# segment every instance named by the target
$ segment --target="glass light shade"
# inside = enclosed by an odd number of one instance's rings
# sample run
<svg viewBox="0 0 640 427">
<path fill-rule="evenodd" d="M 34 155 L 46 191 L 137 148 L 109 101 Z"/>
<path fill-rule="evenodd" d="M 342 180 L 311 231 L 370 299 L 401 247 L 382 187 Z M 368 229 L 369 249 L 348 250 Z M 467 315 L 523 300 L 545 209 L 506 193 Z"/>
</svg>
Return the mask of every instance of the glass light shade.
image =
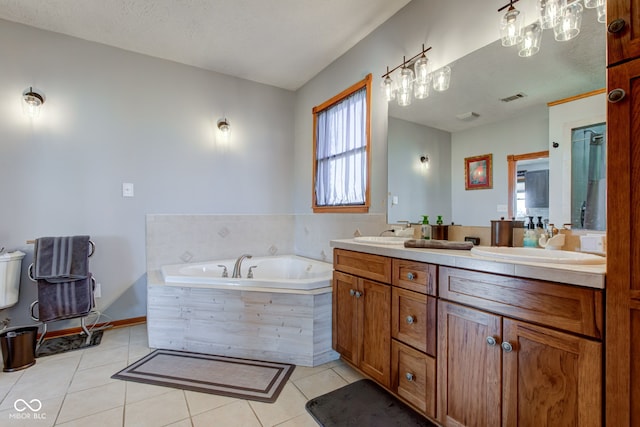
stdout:
<svg viewBox="0 0 640 427">
<path fill-rule="evenodd" d="M 430 76 L 429 75 L 429 71 L 428 60 L 424 54 L 414 63 L 415 76 L 415 80 L 417 84 L 428 85 Z"/>
<path fill-rule="evenodd" d="M 522 39 L 524 16 L 521 12 L 511 6 L 501 21 L 500 30 L 502 45 L 506 47 L 517 45 Z"/>
<path fill-rule="evenodd" d="M 411 91 L 398 90 L 396 98 L 397 98 L 397 102 L 399 106 L 408 106 L 411 104 L 412 98 Z"/>
<path fill-rule="evenodd" d="M 553 28 L 556 24 L 563 6 L 566 1 L 564 0 L 538 0 L 537 2 L 540 22 L 542 29 L 549 29 Z"/>
<path fill-rule="evenodd" d="M 428 97 L 430 93 L 430 82 L 424 83 L 420 83 L 416 82 L 414 85 L 414 97 L 417 99 L 424 99 Z"/>
<path fill-rule="evenodd" d="M 413 88 L 414 76 L 414 71 L 409 68 L 403 66 L 400 73 L 398 87 L 398 92 L 406 92 L 411 93 Z"/>
<path fill-rule="evenodd" d="M 556 26 L 554 26 L 554 36 L 556 41 L 565 41 L 573 39 L 579 34 L 582 20 L 583 6 L 579 1 L 575 1 L 567 4 L 562 10 Z"/>
<path fill-rule="evenodd" d="M 587 8 L 596 8 L 597 6 L 598 0 L 584 0 L 584 7 Z"/>
<path fill-rule="evenodd" d="M 36 118 L 39 116 L 42 104 L 44 103 L 44 98 L 30 87 L 29 89 L 23 92 L 23 104 L 22 102 L 23 109 L 23 113 L 27 115 L 31 118 Z"/>
<path fill-rule="evenodd" d="M 383 80 L 381 84 L 381 88 L 383 92 L 384 96 L 387 101 L 388 102 L 394 100 L 396 96 L 395 84 L 393 80 L 387 75 Z"/>
<path fill-rule="evenodd" d="M 432 77 L 433 85 L 434 90 L 439 91 L 444 91 L 448 89 L 450 84 L 451 68 L 447 66 L 444 66 L 434 72 Z"/>
<path fill-rule="evenodd" d="M 606 0 L 597 0 L 597 6 L 596 4 L 597 12 L 597 21 L 601 23 L 606 23 Z"/>
<path fill-rule="evenodd" d="M 518 53 L 520 57 L 529 57 L 535 54 L 540 50 L 540 46 L 542 35 L 542 28 L 539 22 L 535 22 L 525 27 L 524 32 L 523 40 L 519 44 L 519 48 Z"/>
</svg>

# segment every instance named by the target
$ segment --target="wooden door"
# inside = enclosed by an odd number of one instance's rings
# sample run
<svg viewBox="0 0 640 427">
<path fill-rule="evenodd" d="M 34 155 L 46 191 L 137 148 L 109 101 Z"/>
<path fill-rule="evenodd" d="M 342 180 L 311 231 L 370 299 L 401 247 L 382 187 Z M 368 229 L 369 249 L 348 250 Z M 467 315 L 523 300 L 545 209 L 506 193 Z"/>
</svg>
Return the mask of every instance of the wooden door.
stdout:
<svg viewBox="0 0 640 427">
<path fill-rule="evenodd" d="M 355 292 L 358 287 L 358 278 L 350 275 L 334 271 L 333 279 L 332 310 L 332 346 L 334 350 L 341 354 L 344 359 L 357 366 L 359 354 L 358 354 L 357 311 L 357 301 L 355 297 Z"/>
<path fill-rule="evenodd" d="M 616 103 L 609 102 L 607 109 L 607 253 L 606 320 L 605 358 L 606 362 L 606 425 L 619 427 L 640 426 L 640 358 L 640 248 L 640 220 L 637 209 L 640 204 L 640 60 L 635 60 L 608 69 L 608 89 L 610 97 L 614 90 L 624 90 L 625 96 Z M 626 3 L 610 0 L 609 5 Z M 640 7 L 636 6 L 636 13 L 640 13 Z"/>
<path fill-rule="evenodd" d="M 500 346 L 502 334 L 500 316 L 450 303 L 438 301 L 438 320 L 439 330 L 437 354 L 438 402 L 437 407 L 438 419 L 444 426 L 455 426 L 494 427 L 500 425 L 501 415 L 501 350 Z"/>
<path fill-rule="evenodd" d="M 573 426 L 578 427 L 601 427 L 602 420 L 602 343 L 527 323 L 504 318 L 503 323 L 503 343 L 510 343 L 503 349 L 503 415 L 502 426 L 535 427 Z"/>
<path fill-rule="evenodd" d="M 607 0 L 607 24 L 608 28 L 607 37 L 607 61 L 610 66 L 626 60 L 636 58 L 640 56 L 640 0 Z"/>
<path fill-rule="evenodd" d="M 360 327 L 361 340 L 359 364 L 361 370 L 386 387 L 390 387 L 391 349 L 391 286 L 360 278 L 361 294 L 357 296 L 358 305 L 358 323 Z"/>
</svg>

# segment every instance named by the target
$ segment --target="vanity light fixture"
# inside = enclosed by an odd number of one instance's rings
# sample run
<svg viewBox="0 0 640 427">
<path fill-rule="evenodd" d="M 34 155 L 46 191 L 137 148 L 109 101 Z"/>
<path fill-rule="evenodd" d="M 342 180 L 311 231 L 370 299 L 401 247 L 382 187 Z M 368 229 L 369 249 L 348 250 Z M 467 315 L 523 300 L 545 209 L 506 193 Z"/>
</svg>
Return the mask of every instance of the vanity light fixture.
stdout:
<svg viewBox="0 0 640 427">
<path fill-rule="evenodd" d="M 39 93 L 35 91 L 30 87 L 24 91 L 22 95 L 23 103 L 23 112 L 33 119 L 39 116 L 41 108 L 44 102 L 44 96 Z"/>
<path fill-rule="evenodd" d="M 512 5 L 519 0 L 510 0 L 508 4 L 498 9 L 498 12 L 502 12 L 504 9 L 508 8 L 506 13 L 503 17 L 500 24 L 500 32 L 502 45 L 507 47 L 516 45 L 521 42 L 523 37 L 524 15 Z"/>
<path fill-rule="evenodd" d="M 518 55 L 521 57 L 529 57 L 535 54 L 540 50 L 540 46 L 542 35 L 542 25 L 537 21 L 525 27 L 523 33 L 523 37 L 522 41 L 518 44 Z"/>
<path fill-rule="evenodd" d="M 390 70 L 388 66 L 386 71 L 382 76 L 381 88 L 385 99 L 389 102 L 395 99 L 400 106 L 407 106 L 411 104 L 413 98 L 418 99 L 424 99 L 429 96 L 431 87 L 435 90 L 440 91 L 448 89 L 450 82 L 451 69 L 447 66 L 443 67 L 435 72 L 431 72 L 429 62 L 426 54 L 432 47 L 425 48 L 424 43 L 420 52 L 407 60 L 404 56 L 402 63 Z M 393 78 L 390 76 L 400 68 L 397 77 Z"/>
<path fill-rule="evenodd" d="M 558 21 L 554 27 L 554 36 L 556 41 L 567 41 L 573 39 L 579 34 L 582 20 L 583 7 L 579 0 L 577 0 L 566 4 L 562 9 Z"/>
</svg>

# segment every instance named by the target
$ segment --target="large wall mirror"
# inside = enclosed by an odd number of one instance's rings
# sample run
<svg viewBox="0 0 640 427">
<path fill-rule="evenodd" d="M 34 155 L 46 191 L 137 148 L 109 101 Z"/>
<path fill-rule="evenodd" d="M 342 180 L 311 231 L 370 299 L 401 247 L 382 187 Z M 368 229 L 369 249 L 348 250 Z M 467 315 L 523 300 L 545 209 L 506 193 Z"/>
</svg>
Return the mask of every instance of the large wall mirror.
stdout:
<svg viewBox="0 0 640 427">
<path fill-rule="evenodd" d="M 570 221 L 563 216 L 567 209 L 559 205 L 571 200 L 571 190 L 556 192 L 553 175 L 559 173 L 570 156 L 563 141 L 561 150 L 553 150 L 550 134 L 549 102 L 601 89 L 606 86 L 606 66 L 605 55 L 606 27 L 597 21 L 595 10 L 586 8 L 580 33 L 573 41 L 555 42 L 552 31 L 545 29 L 539 53 L 529 58 L 518 57 L 517 48 L 505 48 L 497 41 L 452 63 L 451 87 L 445 92 L 432 92 L 426 100 L 414 100 L 409 107 L 400 107 L 393 101 L 389 104 L 388 149 L 388 220 L 391 224 L 401 220 L 416 222 L 424 215 L 443 215 L 446 222 L 475 226 L 489 226 L 491 220 L 510 215 L 507 156 L 512 155 L 549 151 L 549 217 L 558 212 L 556 221 L 559 225 Z M 491 189 L 464 190 L 464 159 L 489 153 L 493 155 L 493 185 Z M 593 170 L 591 176 L 604 174 L 604 169 Z M 599 189 L 591 189 L 602 199 L 604 195 Z M 427 166 L 419 160 L 428 156 Z M 559 161 L 553 156 L 566 156 Z M 604 98 L 601 107 L 606 108 Z"/>
</svg>

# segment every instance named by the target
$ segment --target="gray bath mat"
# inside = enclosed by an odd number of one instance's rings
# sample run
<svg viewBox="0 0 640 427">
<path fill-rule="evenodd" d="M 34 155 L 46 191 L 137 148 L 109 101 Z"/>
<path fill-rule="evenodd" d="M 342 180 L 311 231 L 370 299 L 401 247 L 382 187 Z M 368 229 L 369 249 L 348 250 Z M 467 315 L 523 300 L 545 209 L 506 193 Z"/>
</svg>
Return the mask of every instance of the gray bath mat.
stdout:
<svg viewBox="0 0 640 427">
<path fill-rule="evenodd" d="M 170 350 L 156 350 L 111 377 L 113 378 L 220 395 L 238 398 L 272 403 L 276 400 L 296 365 L 282 363 L 251 360 Z"/>
<path fill-rule="evenodd" d="M 100 344 L 104 330 L 97 330 L 92 332 L 90 343 L 86 345 L 86 335 L 83 333 L 46 339 L 43 342 L 37 350 L 36 357 L 43 357 L 79 349 L 95 346 Z"/>
<path fill-rule="evenodd" d="M 331 392 L 313 399 L 306 403 L 306 409 L 321 426 L 328 427 L 359 427 L 363 426 L 374 427 L 438 427 L 376 384 L 371 380 L 363 379 Z"/>
</svg>

